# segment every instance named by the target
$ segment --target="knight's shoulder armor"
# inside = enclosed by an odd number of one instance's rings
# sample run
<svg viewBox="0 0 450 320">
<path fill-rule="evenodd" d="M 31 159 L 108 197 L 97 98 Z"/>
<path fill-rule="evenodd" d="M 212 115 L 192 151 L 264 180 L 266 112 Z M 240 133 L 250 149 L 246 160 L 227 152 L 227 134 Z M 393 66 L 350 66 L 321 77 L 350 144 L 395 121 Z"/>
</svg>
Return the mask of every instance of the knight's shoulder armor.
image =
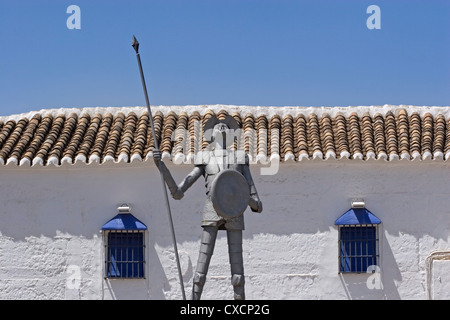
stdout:
<svg viewBox="0 0 450 320">
<path fill-rule="evenodd" d="M 210 156 L 211 158 L 210 151 L 200 151 L 196 153 L 194 157 L 194 165 L 198 165 L 196 166 L 203 165 L 207 165 L 210 161 Z"/>
</svg>

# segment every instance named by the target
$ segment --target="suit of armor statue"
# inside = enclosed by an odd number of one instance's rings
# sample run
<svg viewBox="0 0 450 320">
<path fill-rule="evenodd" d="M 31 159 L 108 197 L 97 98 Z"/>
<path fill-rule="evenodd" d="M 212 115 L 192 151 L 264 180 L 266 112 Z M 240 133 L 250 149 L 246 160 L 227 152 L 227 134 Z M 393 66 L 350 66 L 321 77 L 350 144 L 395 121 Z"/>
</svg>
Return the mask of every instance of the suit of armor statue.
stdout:
<svg viewBox="0 0 450 320">
<path fill-rule="evenodd" d="M 228 248 L 231 271 L 231 282 L 234 288 L 234 299 L 239 300 L 245 299 L 244 282 L 245 284 L 242 249 L 242 232 L 244 228 L 244 219 L 243 212 L 248 205 L 255 212 L 262 212 L 262 204 L 257 193 L 249 168 L 248 156 L 243 152 L 227 150 L 227 146 L 234 141 L 233 130 L 237 129 L 237 124 L 232 117 L 228 116 L 224 120 L 220 120 L 215 117 L 210 118 L 205 125 L 205 137 L 207 131 L 212 130 L 209 150 L 200 152 L 196 157 L 194 169 L 186 176 L 180 184 L 176 184 L 167 168 L 161 160 L 161 153 L 158 149 L 154 151 L 154 161 L 161 170 L 167 185 L 174 199 L 181 199 L 188 188 L 201 176 L 205 177 L 206 201 L 202 211 L 202 224 L 203 230 L 199 255 L 193 282 L 192 300 L 199 300 L 205 283 L 209 265 L 214 248 L 218 230 L 226 230 L 227 234 Z M 242 181 L 246 181 L 244 189 L 248 187 L 248 198 L 241 196 L 242 190 Z M 244 206 L 239 208 L 234 206 L 234 201 L 239 202 L 244 201 Z M 234 186 L 241 182 L 241 187 Z M 215 184 L 222 184 L 214 188 Z M 222 179 L 217 178 L 222 174 Z M 225 192 L 230 198 L 226 198 Z"/>
</svg>

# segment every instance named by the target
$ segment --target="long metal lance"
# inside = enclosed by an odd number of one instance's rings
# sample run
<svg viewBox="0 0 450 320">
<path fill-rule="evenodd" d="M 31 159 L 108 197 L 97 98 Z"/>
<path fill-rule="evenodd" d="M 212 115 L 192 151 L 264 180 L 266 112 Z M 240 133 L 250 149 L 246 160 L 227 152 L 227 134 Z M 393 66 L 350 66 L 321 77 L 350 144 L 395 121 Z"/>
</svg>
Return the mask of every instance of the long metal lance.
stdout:
<svg viewBox="0 0 450 320">
<path fill-rule="evenodd" d="M 180 262 L 178 252 L 177 245 L 173 223 L 171 211 L 165 182 L 163 174 L 161 168 L 161 162 L 159 163 L 160 169 L 160 175 L 164 193 L 167 212 L 171 229 L 172 237 L 179 277 L 183 300 L 186 300 L 183 279 L 181 271 Z M 150 123 L 155 146 L 155 150 L 159 150 L 158 142 L 156 137 L 151 109 L 146 86 L 140 57 L 139 52 L 139 43 L 133 35 L 132 47 L 135 49 L 140 72 L 143 87 L 149 116 Z"/>
</svg>

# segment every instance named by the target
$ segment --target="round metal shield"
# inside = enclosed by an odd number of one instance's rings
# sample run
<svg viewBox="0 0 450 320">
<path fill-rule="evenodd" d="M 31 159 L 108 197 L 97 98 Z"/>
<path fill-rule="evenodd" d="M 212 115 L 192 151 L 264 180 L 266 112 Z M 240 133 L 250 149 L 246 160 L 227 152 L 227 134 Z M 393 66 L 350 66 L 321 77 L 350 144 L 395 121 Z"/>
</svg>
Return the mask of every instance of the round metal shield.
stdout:
<svg viewBox="0 0 450 320">
<path fill-rule="evenodd" d="M 250 194 L 250 188 L 244 176 L 236 170 L 227 169 L 218 173 L 212 184 L 210 193 L 213 206 L 218 215 L 222 216 L 224 218 L 234 218 L 240 216 L 245 210 L 248 205 Z"/>
</svg>

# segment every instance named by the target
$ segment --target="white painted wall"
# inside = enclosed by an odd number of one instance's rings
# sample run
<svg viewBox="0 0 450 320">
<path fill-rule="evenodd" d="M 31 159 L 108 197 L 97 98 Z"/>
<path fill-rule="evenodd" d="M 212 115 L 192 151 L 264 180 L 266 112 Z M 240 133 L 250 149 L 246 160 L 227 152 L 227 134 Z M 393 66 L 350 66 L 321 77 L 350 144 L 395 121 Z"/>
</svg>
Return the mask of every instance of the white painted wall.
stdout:
<svg viewBox="0 0 450 320">
<path fill-rule="evenodd" d="M 449 194 L 450 164 L 440 161 L 405 161 L 313 160 L 281 165 L 279 173 L 272 176 L 260 176 L 260 164 L 250 167 L 264 207 L 261 215 L 247 210 L 244 237 L 244 258 L 246 278 L 246 295 L 248 299 L 425 299 L 427 283 L 426 259 L 433 250 L 450 250 L 450 199 Z M 182 299 L 168 221 L 158 174 L 152 161 L 142 163 L 90 165 L 79 164 L 72 166 L 31 168 L 8 166 L 0 168 L 0 299 Z M 363 198 L 368 209 L 383 221 L 380 230 L 381 289 L 369 289 L 367 284 L 370 274 L 338 274 L 338 233 L 334 221 L 349 209 L 351 198 Z M 104 280 L 101 226 L 116 215 L 117 203 L 130 203 L 134 215 L 148 226 L 146 256 L 147 278 L 135 280 Z M 189 299 L 201 235 L 200 212 L 205 198 L 202 177 L 180 201 L 170 200 L 187 295 Z M 221 232 L 218 237 L 203 295 L 203 299 L 233 299 L 225 233 Z M 446 262 L 437 262 L 434 273 L 442 278 L 433 278 L 434 297 L 449 297 L 443 290 L 449 287 L 443 268 Z M 191 170 L 192 165 L 170 165 L 173 174 L 178 182 Z M 77 269 L 81 277 L 77 286 Z"/>
</svg>

